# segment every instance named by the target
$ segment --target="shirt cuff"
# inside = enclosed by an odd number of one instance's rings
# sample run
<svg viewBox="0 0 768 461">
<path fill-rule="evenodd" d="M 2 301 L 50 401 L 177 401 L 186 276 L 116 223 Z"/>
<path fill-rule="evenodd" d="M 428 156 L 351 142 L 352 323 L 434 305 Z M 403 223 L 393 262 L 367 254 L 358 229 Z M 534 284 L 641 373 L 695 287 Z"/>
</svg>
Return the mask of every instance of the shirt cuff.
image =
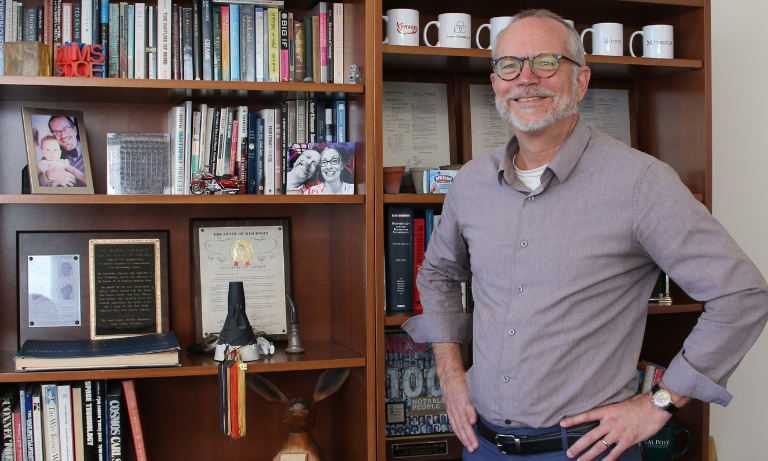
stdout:
<svg viewBox="0 0 768 461">
<path fill-rule="evenodd" d="M 667 370 L 663 373 L 662 379 L 666 386 L 673 391 L 679 394 L 706 402 L 715 403 L 725 407 L 730 403 L 732 396 L 727 390 L 693 368 L 680 352 L 672 361 Z"/>
<path fill-rule="evenodd" d="M 472 338 L 472 314 L 468 313 L 425 313 L 413 317 L 403 324 L 402 327 L 413 339 L 416 343 L 430 343 L 451 342 L 465 344 L 469 343 Z"/>
</svg>

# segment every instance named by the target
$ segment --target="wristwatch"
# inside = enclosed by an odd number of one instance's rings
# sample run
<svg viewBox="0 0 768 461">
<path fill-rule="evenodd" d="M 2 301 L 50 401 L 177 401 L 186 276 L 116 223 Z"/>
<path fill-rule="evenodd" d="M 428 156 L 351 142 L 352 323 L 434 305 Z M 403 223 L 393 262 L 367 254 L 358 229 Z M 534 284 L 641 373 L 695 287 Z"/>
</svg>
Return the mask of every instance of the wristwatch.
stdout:
<svg viewBox="0 0 768 461">
<path fill-rule="evenodd" d="M 652 388 L 652 400 L 655 406 L 673 415 L 677 414 L 679 412 L 679 408 L 675 406 L 672 402 L 672 397 L 671 393 L 667 390 L 662 388 L 657 384 Z"/>
</svg>

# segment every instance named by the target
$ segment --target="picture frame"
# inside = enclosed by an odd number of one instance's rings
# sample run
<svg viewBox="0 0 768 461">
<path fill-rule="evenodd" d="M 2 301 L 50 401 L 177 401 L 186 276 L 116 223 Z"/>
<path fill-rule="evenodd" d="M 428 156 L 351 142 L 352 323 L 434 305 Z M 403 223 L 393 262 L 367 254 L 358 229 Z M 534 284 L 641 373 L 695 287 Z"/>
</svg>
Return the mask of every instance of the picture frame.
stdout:
<svg viewBox="0 0 768 461">
<path fill-rule="evenodd" d="M 253 330 L 265 332 L 272 340 L 288 339 L 290 323 L 290 308 L 285 295 L 291 292 L 291 265 L 290 250 L 291 230 L 289 217 L 272 219 L 190 220 L 190 237 L 194 284 L 196 321 L 196 339 L 201 343 L 208 334 L 219 334 L 227 314 L 227 300 L 229 281 L 244 281 L 246 301 L 246 313 Z"/>
<path fill-rule="evenodd" d="M 19 347 L 27 340 L 91 340 L 91 301 L 89 255 L 89 240 L 114 239 L 155 239 L 159 241 L 160 284 L 160 318 L 161 332 L 169 332 L 169 269 L 168 248 L 169 235 L 168 231 L 17 231 L 16 238 L 18 277 L 19 333 Z M 68 326 L 40 326 L 30 325 L 30 321 L 34 321 L 34 314 L 30 318 L 30 274 L 28 270 L 29 258 L 38 255 L 54 256 L 59 255 L 76 255 L 79 261 L 78 290 L 71 295 L 79 299 L 80 324 Z"/>
<path fill-rule="evenodd" d="M 22 112 L 26 148 L 29 167 L 29 182 L 32 194 L 93 194 L 94 190 L 84 116 L 82 111 L 23 107 Z"/>
</svg>

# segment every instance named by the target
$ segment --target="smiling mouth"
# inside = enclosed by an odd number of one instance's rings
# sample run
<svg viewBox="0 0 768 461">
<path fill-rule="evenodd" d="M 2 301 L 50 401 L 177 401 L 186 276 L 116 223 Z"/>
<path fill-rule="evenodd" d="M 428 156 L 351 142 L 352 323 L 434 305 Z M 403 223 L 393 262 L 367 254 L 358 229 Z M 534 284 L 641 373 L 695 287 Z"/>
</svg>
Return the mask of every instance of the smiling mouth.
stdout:
<svg viewBox="0 0 768 461">
<path fill-rule="evenodd" d="M 518 98 L 514 100 L 518 102 L 523 102 L 539 100 L 545 99 L 545 97 L 527 97 L 525 98 Z"/>
</svg>

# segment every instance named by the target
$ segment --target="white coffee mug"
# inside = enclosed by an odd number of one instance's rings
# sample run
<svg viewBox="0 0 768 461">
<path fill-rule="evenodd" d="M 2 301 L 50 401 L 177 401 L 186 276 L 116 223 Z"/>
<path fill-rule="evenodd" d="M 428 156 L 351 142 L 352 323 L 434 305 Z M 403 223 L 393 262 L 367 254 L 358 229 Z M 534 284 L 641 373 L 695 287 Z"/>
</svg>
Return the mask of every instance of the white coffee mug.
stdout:
<svg viewBox="0 0 768 461">
<path fill-rule="evenodd" d="M 475 39 L 477 48 L 482 49 L 487 49 L 493 46 L 495 40 L 499 33 L 511 23 L 514 18 L 510 16 L 492 17 L 489 24 L 484 24 L 478 28 Z M 480 31 L 486 28 L 490 31 L 490 38 L 489 47 L 484 48 L 480 44 Z"/>
<path fill-rule="evenodd" d="M 643 57 L 650 58 L 673 59 L 674 55 L 673 36 L 673 26 L 669 25 L 650 25 L 643 27 L 642 31 L 635 32 L 631 35 L 629 47 L 631 56 L 635 57 L 632 47 L 634 36 L 639 35 L 643 37 Z"/>
<path fill-rule="evenodd" d="M 405 46 L 419 46 L 419 11 L 411 9 L 392 9 L 387 11 L 387 14 L 381 17 L 387 24 L 386 29 L 387 35 L 382 44 L 387 44 Z"/>
<path fill-rule="evenodd" d="M 584 29 L 581 34 L 582 43 L 587 32 L 592 32 L 592 55 L 617 56 L 623 56 L 623 25 L 616 23 L 602 23 L 595 24 L 590 28 Z"/>
<path fill-rule="evenodd" d="M 471 15 L 462 13 L 445 13 L 438 16 L 438 21 L 432 21 L 428 23 L 424 29 L 424 40 L 427 46 L 434 47 L 432 46 L 455 48 L 471 48 Z M 438 27 L 438 41 L 436 45 L 430 44 L 427 38 L 427 34 L 429 27 L 434 24 Z"/>
<path fill-rule="evenodd" d="M 564 19 L 564 22 L 568 23 L 571 27 L 575 27 L 574 22 L 575 21 Z"/>
</svg>

